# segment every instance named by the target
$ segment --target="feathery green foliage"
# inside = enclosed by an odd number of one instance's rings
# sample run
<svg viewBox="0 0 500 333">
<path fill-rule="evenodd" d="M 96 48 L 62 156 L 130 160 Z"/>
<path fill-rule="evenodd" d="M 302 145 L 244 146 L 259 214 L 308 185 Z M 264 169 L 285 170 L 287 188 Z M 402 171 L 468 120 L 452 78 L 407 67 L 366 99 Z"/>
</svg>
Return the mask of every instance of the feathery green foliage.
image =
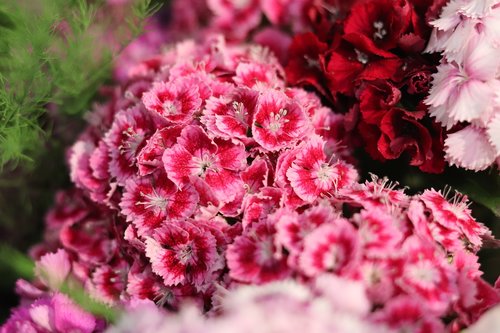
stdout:
<svg viewBox="0 0 500 333">
<path fill-rule="evenodd" d="M 160 4 L 151 0 L 133 0 L 121 21 L 106 12 L 107 8 L 104 1 L 76 0 L 7 0 L 0 3 L 0 169 L 7 165 L 14 167 L 21 161 L 29 161 L 40 152 L 50 126 L 47 114 L 47 108 L 66 114 L 81 115 L 88 108 L 100 85 L 108 79 L 113 57 L 133 38 L 141 32 L 147 18 L 160 8 Z"/>
</svg>

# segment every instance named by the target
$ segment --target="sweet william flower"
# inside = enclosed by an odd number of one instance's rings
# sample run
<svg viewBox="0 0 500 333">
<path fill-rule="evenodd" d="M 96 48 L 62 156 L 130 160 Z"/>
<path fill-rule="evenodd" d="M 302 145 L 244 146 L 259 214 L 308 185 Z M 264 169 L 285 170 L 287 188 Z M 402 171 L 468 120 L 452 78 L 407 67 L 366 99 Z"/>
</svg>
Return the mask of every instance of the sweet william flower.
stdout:
<svg viewBox="0 0 500 333">
<path fill-rule="evenodd" d="M 474 247 L 479 248 L 482 243 L 482 236 L 486 234 L 487 230 L 485 226 L 475 221 L 468 206 L 468 200 L 467 196 L 456 193 L 452 198 L 450 203 L 440 191 L 430 190 L 426 190 L 420 197 L 433 216 L 435 223 L 439 224 L 448 229 L 457 231 Z"/>
<path fill-rule="evenodd" d="M 301 147 L 286 174 L 295 193 L 303 200 L 307 202 L 312 202 L 321 196 L 327 193 L 334 193 L 343 188 L 347 187 L 355 182 L 357 178 L 357 172 L 352 166 L 342 161 L 329 162 L 324 151 L 325 142 L 318 136 L 313 136 Z M 330 159 L 334 160 L 336 156 L 331 156 Z"/>
<path fill-rule="evenodd" d="M 122 213 L 126 216 L 128 221 L 133 223 L 137 230 L 139 235 L 144 235 L 151 234 L 155 229 L 163 224 L 171 221 L 182 220 L 191 216 L 197 207 L 199 196 L 194 187 L 189 183 L 179 188 L 171 181 L 167 177 L 163 172 L 158 175 L 153 177 L 146 177 L 139 179 L 131 179 L 127 181 L 120 206 Z"/>
<path fill-rule="evenodd" d="M 238 177 L 238 172 L 244 169 L 246 165 L 246 155 L 244 146 L 240 143 L 233 143 L 229 141 L 219 139 L 214 141 L 210 139 L 206 133 L 201 127 L 192 125 L 184 128 L 175 145 L 165 151 L 162 158 L 167 176 L 180 188 L 185 184 L 190 182 L 190 177 L 197 177 L 206 182 L 219 200 L 226 202 L 232 201 L 235 197 L 239 189 L 243 189 L 243 184 L 240 177 Z"/>
<path fill-rule="evenodd" d="M 198 227 L 195 223 L 187 222 L 172 222 L 154 231 L 153 237 L 146 238 L 146 255 L 152 263 L 152 270 L 157 274 L 163 278 L 165 285 L 170 286 L 188 283 L 200 288 L 211 278 L 212 271 L 216 262 L 216 242 L 214 236 L 203 227 Z"/>
<path fill-rule="evenodd" d="M 141 106 L 136 106 L 130 109 L 121 111 L 116 117 L 109 131 L 107 132 L 104 140 L 107 145 L 111 159 L 109 168 L 111 176 L 115 177 L 119 184 L 124 185 L 126 180 L 137 172 L 137 168 L 135 164 L 137 156 L 144 145 L 146 137 L 154 133 L 155 126 L 149 114 L 143 112 Z"/>
<path fill-rule="evenodd" d="M 144 105 L 149 110 L 158 113 L 160 116 L 173 123 L 190 123 L 194 113 L 200 111 L 201 102 L 199 90 L 197 86 L 192 84 L 189 79 L 180 79 L 170 83 L 160 82 L 154 83 L 152 89 L 144 94 L 142 98 Z"/>
<path fill-rule="evenodd" d="M 284 148 L 296 142 L 310 133 L 311 129 L 310 121 L 302 108 L 298 103 L 287 97 L 284 93 L 277 91 L 270 91 L 262 94 L 259 98 L 252 125 L 252 133 L 256 142 L 265 149 L 269 151 L 276 151 Z"/>
<path fill-rule="evenodd" d="M 285 278 L 290 274 L 290 270 L 287 266 L 285 257 L 280 255 L 274 241 L 275 227 L 265 219 L 261 221 L 254 223 L 245 229 L 242 235 L 235 238 L 234 242 L 229 246 L 226 255 L 227 262 L 230 276 L 237 281 L 245 282 L 255 284 L 260 284 Z"/>
<path fill-rule="evenodd" d="M 3 333 L 15 333 L 19 332 L 40 333 L 50 332 L 55 333 L 71 332 L 92 333 L 98 327 L 96 318 L 79 307 L 65 295 L 57 293 L 52 296 L 41 298 L 30 304 L 22 306 L 16 309 L 0 330 Z"/>
<path fill-rule="evenodd" d="M 354 265 L 357 259 L 359 252 L 359 238 L 354 228 L 349 222 L 344 219 L 336 219 L 331 223 L 323 224 L 304 238 L 304 249 L 299 259 L 300 268 L 306 276 L 314 277 L 326 272 L 334 272 L 340 275 L 350 265 Z"/>
</svg>

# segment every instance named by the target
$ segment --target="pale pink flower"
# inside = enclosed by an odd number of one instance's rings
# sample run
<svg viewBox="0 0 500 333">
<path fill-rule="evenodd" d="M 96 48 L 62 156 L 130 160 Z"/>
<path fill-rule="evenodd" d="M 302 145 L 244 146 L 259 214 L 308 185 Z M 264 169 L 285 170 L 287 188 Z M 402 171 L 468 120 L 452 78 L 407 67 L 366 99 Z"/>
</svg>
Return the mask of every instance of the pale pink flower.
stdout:
<svg viewBox="0 0 500 333">
<path fill-rule="evenodd" d="M 468 126 L 458 131 L 450 134 L 445 140 L 445 148 L 446 158 L 450 164 L 467 169 L 477 171 L 484 170 L 494 163 L 498 155 L 494 146 L 492 146 L 484 129 L 472 126 Z"/>
<path fill-rule="evenodd" d="M 498 68 L 500 68 L 500 58 L 497 51 L 483 42 L 478 45 L 471 45 L 467 50 L 463 64 L 449 63 L 443 63 L 438 68 L 438 72 L 433 75 L 434 81 L 428 97 L 425 102 L 430 106 L 430 115 L 449 129 L 458 122 L 468 121 L 468 122 L 479 119 L 488 112 L 492 105 L 495 94 L 495 85 L 491 81 L 495 79 Z"/>
<path fill-rule="evenodd" d="M 66 280 L 70 273 L 71 269 L 71 262 L 67 253 L 64 249 L 58 249 L 57 252 L 52 253 L 48 253 L 44 255 L 36 262 L 35 269 L 35 274 L 47 287 L 53 291 L 57 291 L 63 284 Z"/>
</svg>

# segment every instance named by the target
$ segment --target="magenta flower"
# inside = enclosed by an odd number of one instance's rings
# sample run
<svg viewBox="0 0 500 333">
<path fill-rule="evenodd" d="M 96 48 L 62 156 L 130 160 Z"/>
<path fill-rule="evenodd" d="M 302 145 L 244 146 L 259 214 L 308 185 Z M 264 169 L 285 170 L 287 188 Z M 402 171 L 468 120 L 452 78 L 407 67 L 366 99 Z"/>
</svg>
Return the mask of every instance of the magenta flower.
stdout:
<svg viewBox="0 0 500 333">
<path fill-rule="evenodd" d="M 126 216 L 128 221 L 133 223 L 137 230 L 139 235 L 150 235 L 154 229 L 172 221 L 183 220 L 191 216 L 197 207 L 199 198 L 198 194 L 192 185 L 188 183 L 179 188 L 167 178 L 165 174 L 161 173 L 159 175 L 151 178 L 131 179 L 127 181 L 120 206 L 122 213 Z"/>
<path fill-rule="evenodd" d="M 104 140 L 108 147 L 111 158 L 110 165 L 110 172 L 120 185 L 124 185 L 127 179 L 132 176 L 137 172 L 137 168 L 135 164 L 137 156 L 146 142 L 146 138 L 155 132 L 154 125 L 149 115 L 142 111 L 140 105 L 128 110 L 124 110 L 117 114 L 113 123 L 110 129 L 107 133 Z"/>
<path fill-rule="evenodd" d="M 229 202 L 234 199 L 239 189 L 243 188 L 243 184 L 238 174 L 246 165 L 246 153 L 243 145 L 223 140 L 211 140 L 200 126 L 187 126 L 183 130 L 175 145 L 170 148 L 165 150 L 163 157 L 163 162 L 168 177 L 179 187 L 189 182 L 191 177 L 197 177 L 205 181 L 210 188 L 221 201 L 225 202 Z"/>
<path fill-rule="evenodd" d="M 340 160 L 336 161 L 332 163 L 328 161 L 324 149 L 325 142 L 318 136 L 313 136 L 301 147 L 286 174 L 295 193 L 302 199 L 307 202 L 312 202 L 326 193 L 335 193 L 340 189 L 347 187 L 355 182 L 357 178 L 357 171 L 350 165 Z M 333 155 L 330 159 L 335 159 Z"/>
<path fill-rule="evenodd" d="M 149 138 L 137 157 L 137 163 L 140 176 L 145 176 L 159 169 L 163 169 L 162 157 L 165 149 L 169 148 L 175 144 L 177 139 L 180 135 L 183 126 L 170 126 L 158 130 Z"/>
<path fill-rule="evenodd" d="M 280 92 L 276 91 L 274 92 L 265 92 L 259 98 L 252 126 L 252 133 L 256 142 L 265 149 L 269 151 L 276 151 L 291 145 L 308 134 L 311 128 L 310 121 L 301 106 Z"/>
<path fill-rule="evenodd" d="M 206 126 L 210 134 L 228 139 L 232 138 L 245 139 L 248 137 L 252 120 L 254 113 L 257 100 L 257 96 L 255 92 L 249 89 L 241 88 L 237 88 L 232 93 L 222 96 L 209 98 L 206 102 L 206 107 L 201 118 L 201 122 Z"/>
<path fill-rule="evenodd" d="M 290 274 L 290 270 L 287 266 L 285 257 L 279 254 L 278 250 L 275 245 L 274 238 L 275 229 L 268 221 L 264 220 L 250 225 L 243 233 L 242 235 L 235 238 L 233 243 L 229 245 L 226 254 L 227 263 L 229 268 L 229 276 L 237 281 L 256 284 L 260 284 L 285 278 Z"/>
<path fill-rule="evenodd" d="M 160 82 L 154 83 L 151 90 L 143 94 L 142 100 L 146 109 L 156 113 L 167 120 L 173 123 L 191 123 L 193 115 L 200 110 L 201 103 L 200 94 L 197 86 L 187 79 L 180 79 L 173 82 Z"/>
<path fill-rule="evenodd" d="M 170 286 L 188 283 L 200 288 L 211 279 L 211 275 L 217 262 L 216 240 L 212 234 L 202 227 L 198 227 L 194 222 L 172 222 L 158 229 L 153 234 L 153 238 L 146 238 L 146 255 L 151 262 L 153 272 L 162 277 L 165 285 Z"/>
<path fill-rule="evenodd" d="M 475 221 L 468 206 L 468 200 L 467 196 L 456 193 L 451 203 L 438 191 L 432 190 L 427 190 L 419 197 L 430 211 L 435 222 L 440 225 L 449 230 L 458 232 L 461 237 L 475 248 L 479 248 L 483 242 L 481 237 L 487 233 L 487 228 L 483 225 Z"/>
<path fill-rule="evenodd" d="M 301 269 L 305 275 L 313 277 L 325 272 L 334 272 L 341 275 L 347 266 L 355 264 L 359 251 L 359 239 L 355 229 L 346 219 L 336 219 L 333 222 L 321 225 L 304 238 L 304 249 L 300 257 L 300 265 Z"/>
</svg>

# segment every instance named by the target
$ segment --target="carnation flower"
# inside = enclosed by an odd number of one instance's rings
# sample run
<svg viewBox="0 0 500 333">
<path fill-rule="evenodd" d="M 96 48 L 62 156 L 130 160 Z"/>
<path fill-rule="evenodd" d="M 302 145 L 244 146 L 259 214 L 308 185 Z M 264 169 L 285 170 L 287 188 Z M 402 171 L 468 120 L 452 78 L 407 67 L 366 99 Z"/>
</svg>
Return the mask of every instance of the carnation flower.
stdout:
<svg viewBox="0 0 500 333">
<path fill-rule="evenodd" d="M 313 87 L 334 105 L 334 110 L 349 115 L 345 127 L 359 139 L 353 143 L 362 145 L 372 158 L 383 161 L 404 158 L 425 172 L 440 173 L 444 170 L 444 132 L 428 114 L 428 108 L 424 101 L 428 94 L 432 72 L 437 64 L 435 58 L 422 55 L 431 32 L 425 18 L 437 10 L 420 1 L 408 0 L 396 2 L 383 0 L 340 2 L 330 2 L 321 9 L 312 5 L 310 11 L 316 15 L 311 25 L 313 32 L 296 35 L 292 42 L 288 64 L 286 68 L 288 83 Z"/>
<path fill-rule="evenodd" d="M 442 61 L 437 73 L 433 75 L 434 81 L 430 93 L 425 102 L 430 106 L 430 114 L 445 127 L 452 130 L 445 141 L 446 160 L 452 165 L 476 171 L 483 170 L 494 164 L 499 155 L 494 130 L 499 111 L 497 93 L 500 81 L 497 71 L 500 67 L 498 45 L 500 10 L 496 1 L 474 1 L 451 1 L 444 7 L 440 17 L 431 23 L 435 28 L 427 49 L 430 52 L 442 52 Z M 454 127 L 458 122 L 462 125 Z"/>
</svg>

